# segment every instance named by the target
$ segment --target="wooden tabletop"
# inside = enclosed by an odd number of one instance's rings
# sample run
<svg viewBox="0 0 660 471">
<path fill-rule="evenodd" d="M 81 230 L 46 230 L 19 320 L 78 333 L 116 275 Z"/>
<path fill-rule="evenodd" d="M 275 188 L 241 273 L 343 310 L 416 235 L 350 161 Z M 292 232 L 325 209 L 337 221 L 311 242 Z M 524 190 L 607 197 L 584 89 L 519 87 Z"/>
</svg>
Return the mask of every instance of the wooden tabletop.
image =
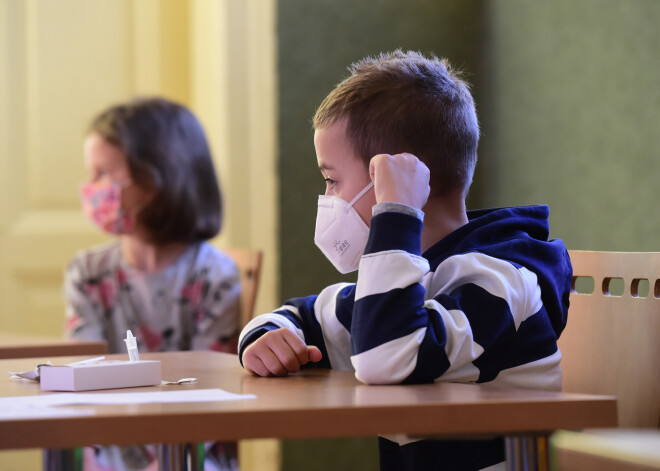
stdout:
<svg viewBox="0 0 660 471">
<path fill-rule="evenodd" d="M 241 368 L 235 355 L 210 352 L 172 352 L 155 354 L 141 354 L 140 359 L 161 359 L 164 379 L 171 380 L 192 376 L 199 379 L 196 383 L 184 386 L 160 386 L 103 391 L 110 394 L 142 391 L 219 388 L 233 393 L 254 394 L 258 399 L 225 402 L 91 406 L 95 415 L 23 420 L 0 420 L 0 449 L 39 447 L 59 448 L 95 444 L 174 443 L 261 438 L 314 438 L 402 433 L 424 436 L 485 436 L 500 434 L 547 433 L 557 429 L 580 429 L 590 427 L 610 427 L 616 425 L 616 401 L 614 397 L 571 394 L 526 390 L 506 390 L 480 385 L 442 383 L 418 385 L 368 386 L 359 383 L 351 372 L 312 369 L 284 378 L 261 378 L 250 375 Z M 54 394 L 40 391 L 38 384 L 0 377 L 0 396 Z M 26 371 L 35 368 L 35 359 L 0 360 L 0 371 Z M 56 359 L 62 363 L 82 358 Z M 109 355 L 109 359 L 127 357 Z"/>
<path fill-rule="evenodd" d="M 107 343 L 103 341 L 82 341 L 20 333 L 16 333 L 0 332 L 0 359 L 6 359 L 59 356 L 70 355 L 104 355 L 107 351 Z"/>
</svg>

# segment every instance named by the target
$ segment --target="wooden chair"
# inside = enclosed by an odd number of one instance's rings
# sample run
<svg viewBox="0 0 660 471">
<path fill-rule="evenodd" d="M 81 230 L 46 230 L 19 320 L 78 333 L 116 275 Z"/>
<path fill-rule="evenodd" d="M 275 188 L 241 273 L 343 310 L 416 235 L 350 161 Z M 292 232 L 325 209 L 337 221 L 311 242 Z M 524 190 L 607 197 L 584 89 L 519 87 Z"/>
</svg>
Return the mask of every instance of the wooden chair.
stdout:
<svg viewBox="0 0 660 471">
<path fill-rule="evenodd" d="M 563 355 L 562 361 L 564 391 L 569 392 L 616 395 L 618 400 L 619 427 L 658 427 L 660 423 L 660 253 L 569 251 L 574 273 L 567 326 L 558 343 Z"/>
<path fill-rule="evenodd" d="M 263 255 L 262 251 L 239 248 L 221 248 L 221 250 L 232 258 L 239 269 L 240 275 L 241 290 L 240 301 L 240 327 L 241 329 L 253 318 L 255 308 L 260 278 Z M 198 456 L 204 456 L 203 444 L 198 444 Z M 238 442 L 227 442 L 224 446 L 238 446 Z"/>
<path fill-rule="evenodd" d="M 262 252 L 258 250 L 252 250 L 240 248 L 224 248 L 221 250 L 233 259 L 240 271 L 241 292 L 240 305 L 241 314 L 240 325 L 242 329 L 253 317 L 259 285 L 261 268 L 263 256 Z"/>
</svg>

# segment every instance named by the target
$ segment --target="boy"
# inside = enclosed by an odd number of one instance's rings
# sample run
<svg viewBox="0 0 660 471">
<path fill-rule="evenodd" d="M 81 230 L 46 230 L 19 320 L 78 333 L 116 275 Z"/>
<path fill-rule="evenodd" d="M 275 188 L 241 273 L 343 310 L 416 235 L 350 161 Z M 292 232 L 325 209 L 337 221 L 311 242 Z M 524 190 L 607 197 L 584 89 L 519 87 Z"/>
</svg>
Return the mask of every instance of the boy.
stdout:
<svg viewBox="0 0 660 471">
<path fill-rule="evenodd" d="M 505 386 L 554 390 L 561 389 L 560 353 L 555 342 L 565 325 L 572 272 L 566 249 L 560 240 L 548 241 L 548 207 L 540 206 L 466 212 L 465 201 L 477 159 L 479 131 L 475 108 L 467 85 L 445 60 L 400 50 L 353 64 L 350 76 L 335 88 L 317 110 L 314 120 L 316 157 L 327 186 L 325 195 L 319 197 L 315 242 L 341 273 L 359 269 L 357 283 L 327 286 L 319 295 L 289 300 L 275 312 L 254 318 L 240 334 L 239 352 L 244 368 L 259 376 L 283 376 L 309 364 L 355 371 L 356 378 L 368 384 L 415 383 L 438 381 L 491 383 Z M 412 440 L 400 436 L 378 438 L 382 470 L 482 469 L 504 461 L 503 439 L 466 441 Z"/>
</svg>

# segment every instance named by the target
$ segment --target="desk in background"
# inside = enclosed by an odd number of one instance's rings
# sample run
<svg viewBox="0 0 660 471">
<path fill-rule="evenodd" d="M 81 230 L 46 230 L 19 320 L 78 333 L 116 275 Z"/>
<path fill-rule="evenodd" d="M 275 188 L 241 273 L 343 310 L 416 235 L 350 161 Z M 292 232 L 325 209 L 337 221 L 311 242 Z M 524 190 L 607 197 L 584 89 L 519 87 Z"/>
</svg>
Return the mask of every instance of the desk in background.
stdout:
<svg viewBox="0 0 660 471">
<path fill-rule="evenodd" d="M 551 438 L 551 446 L 556 469 L 560 471 L 645 471 L 660 470 L 660 431 L 656 429 L 597 429 L 595 430 L 586 430 L 582 432 L 560 431 L 554 433 Z"/>
<path fill-rule="evenodd" d="M 616 400 L 612 397 L 525 390 L 507 390 L 485 385 L 442 383 L 419 385 L 368 386 L 359 383 L 351 372 L 320 369 L 309 369 L 286 378 L 259 378 L 246 373 L 240 366 L 236 355 L 208 352 L 171 352 L 141 355 L 141 359 L 158 359 L 163 361 L 163 378 L 169 380 L 192 376 L 198 378 L 198 383 L 181 387 L 200 389 L 219 388 L 235 393 L 256 395 L 257 399 L 225 402 L 91 406 L 94 416 L 0 420 L 0 449 L 38 448 L 69 448 L 95 444 L 126 444 L 149 443 L 175 444 L 262 438 L 319 438 L 403 433 L 414 436 L 461 437 L 506 435 L 511 465 L 515 467 L 519 461 L 534 457 L 531 445 L 520 437 L 533 437 L 534 443 L 541 443 L 538 456 L 547 463 L 547 438 L 553 430 L 617 426 Z M 7 379 L 0 380 L 0 396 L 17 396 L 42 394 L 37 384 Z M 0 370 L 28 370 L 34 368 L 34 360 L 0 360 Z M 131 392 L 165 389 L 172 390 L 172 386 L 158 386 L 149 388 L 132 388 Z M 81 358 L 58 359 L 58 363 L 73 361 Z M 114 390 L 118 395 L 128 390 Z"/>
<path fill-rule="evenodd" d="M 82 341 L 20 333 L 16 333 L 0 332 L 0 359 L 8 359 L 40 357 L 41 360 L 48 359 L 44 357 L 84 355 L 104 355 L 107 351 L 107 343 L 104 341 Z"/>
</svg>

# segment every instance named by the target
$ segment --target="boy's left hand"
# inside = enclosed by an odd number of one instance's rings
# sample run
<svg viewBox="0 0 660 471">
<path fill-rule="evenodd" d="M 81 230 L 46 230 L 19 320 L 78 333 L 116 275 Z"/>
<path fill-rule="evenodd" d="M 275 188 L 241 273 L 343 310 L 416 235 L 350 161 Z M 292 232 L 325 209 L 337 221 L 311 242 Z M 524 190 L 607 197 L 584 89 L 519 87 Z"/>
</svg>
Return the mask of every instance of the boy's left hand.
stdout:
<svg viewBox="0 0 660 471">
<path fill-rule="evenodd" d="M 322 353 L 317 346 L 308 345 L 294 333 L 285 327 L 268 332 L 256 340 L 246 348 L 243 354 L 243 366 L 251 373 L 260 376 L 282 376 L 299 371 L 304 365 L 310 362 L 319 362 L 322 358 Z"/>
<path fill-rule="evenodd" d="M 427 202 L 430 192 L 429 180 L 430 174 L 428 167 L 415 156 L 409 153 L 403 153 L 394 155 L 384 154 L 375 155 L 371 160 L 369 167 L 370 178 L 374 183 L 374 190 L 377 203 L 388 202 L 401 203 L 421 210 Z"/>
</svg>

